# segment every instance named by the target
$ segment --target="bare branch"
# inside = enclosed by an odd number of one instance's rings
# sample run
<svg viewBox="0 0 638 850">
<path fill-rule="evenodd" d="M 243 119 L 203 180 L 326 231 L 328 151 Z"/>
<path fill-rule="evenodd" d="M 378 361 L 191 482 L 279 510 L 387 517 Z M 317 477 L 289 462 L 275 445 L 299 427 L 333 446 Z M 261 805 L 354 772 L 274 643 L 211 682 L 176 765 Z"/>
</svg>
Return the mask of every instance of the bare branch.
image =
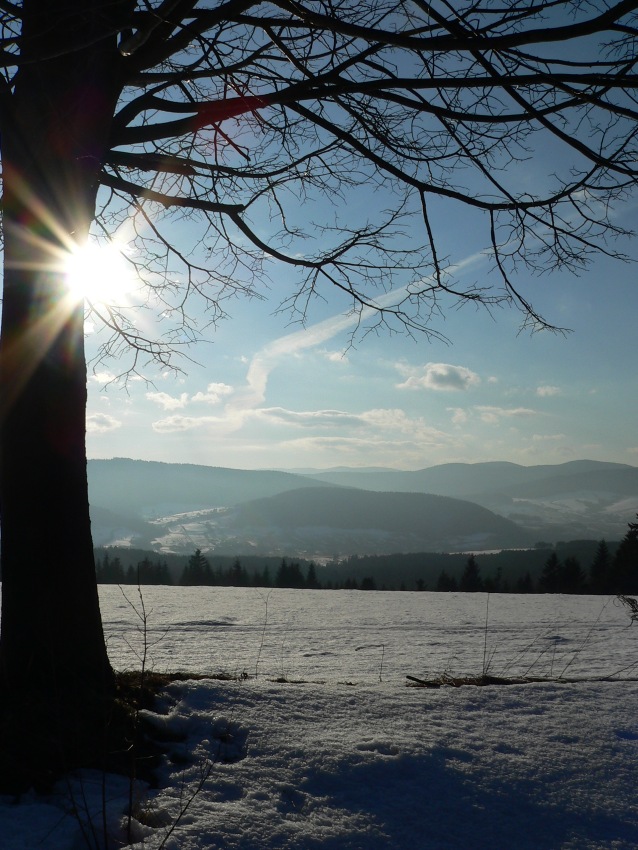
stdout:
<svg viewBox="0 0 638 850">
<path fill-rule="evenodd" d="M 151 340 L 141 340 L 125 313 L 102 316 L 108 327 L 135 350 L 167 362 L 167 341 L 198 338 L 199 330 L 189 314 L 188 300 L 203 299 L 213 320 L 225 314 L 220 305 L 229 294 L 255 294 L 271 263 L 298 269 L 299 284 L 283 301 L 301 321 L 310 302 L 333 286 L 347 297 L 361 330 L 382 325 L 434 334 L 431 324 L 449 303 L 514 304 L 530 328 L 552 327 L 515 280 L 520 265 L 538 274 L 558 267 L 580 271 L 596 251 L 623 258 L 610 240 L 623 234 L 613 209 L 635 191 L 638 174 L 638 0 L 537 0 L 533 3 L 407 0 L 312 0 L 276 0 L 268 5 L 254 0 L 132 0 L 112 8 L 103 22 L 82 20 L 81 36 L 49 40 L 38 62 L 55 62 L 69 50 L 74 62 L 92 62 L 90 40 L 111 39 L 112 64 L 105 78 L 120 97 L 107 123 L 109 135 L 91 173 L 100 185 L 98 223 L 110 233 L 133 215 L 136 247 L 150 256 L 134 263 L 163 311 L 186 331 L 169 333 L 156 350 Z M 482 233 L 495 273 L 482 288 L 458 284 L 453 257 L 444 256 L 436 226 L 437 204 L 459 204 Z M 18 80 L 36 52 L 21 31 L 22 6 L 0 0 L 0 46 L 8 69 L 0 81 L 0 124 L 13 107 L 15 68 Z M 199 230 L 191 251 L 178 251 L 169 233 L 175 216 L 187 217 Z M 381 210 L 376 204 L 349 205 L 354 192 L 385 199 Z M 560 151 L 555 167 L 543 161 L 542 151 L 548 141 Z M 535 175 L 532 181 L 520 180 L 523 170 Z"/>
</svg>

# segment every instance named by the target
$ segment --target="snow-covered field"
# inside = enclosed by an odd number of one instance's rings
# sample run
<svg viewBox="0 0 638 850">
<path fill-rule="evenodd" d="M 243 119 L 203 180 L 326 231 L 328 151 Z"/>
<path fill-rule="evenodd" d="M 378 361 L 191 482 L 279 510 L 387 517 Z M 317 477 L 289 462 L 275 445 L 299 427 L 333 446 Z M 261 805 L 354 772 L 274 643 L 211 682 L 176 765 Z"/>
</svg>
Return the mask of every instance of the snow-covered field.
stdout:
<svg viewBox="0 0 638 850">
<path fill-rule="evenodd" d="M 156 725 L 186 738 L 171 745 L 160 792 L 138 789 L 132 833 L 136 848 L 280 850 L 403 850 L 596 850 L 638 847 L 638 628 L 613 598 L 589 597 L 277 590 L 217 588 L 143 588 L 144 612 L 135 588 L 102 587 L 101 596 L 110 655 L 116 668 L 138 667 L 146 644 L 148 665 L 154 669 L 247 675 L 238 681 L 191 681 L 170 686 L 152 717 Z M 6 798 L 0 803 L 0 847 L 5 850 L 41 847 L 56 850 L 104 846 L 100 810 L 104 777 L 86 773 L 59 784 L 58 793 L 42 799 L 28 794 L 17 804 Z M 486 670 L 494 675 L 551 677 L 557 681 L 521 685 L 427 689 L 406 687 L 406 676 L 477 675 Z M 107 778 L 109 847 L 121 846 L 127 782 Z M 95 831 L 86 828 L 85 807 L 95 812 Z"/>
</svg>

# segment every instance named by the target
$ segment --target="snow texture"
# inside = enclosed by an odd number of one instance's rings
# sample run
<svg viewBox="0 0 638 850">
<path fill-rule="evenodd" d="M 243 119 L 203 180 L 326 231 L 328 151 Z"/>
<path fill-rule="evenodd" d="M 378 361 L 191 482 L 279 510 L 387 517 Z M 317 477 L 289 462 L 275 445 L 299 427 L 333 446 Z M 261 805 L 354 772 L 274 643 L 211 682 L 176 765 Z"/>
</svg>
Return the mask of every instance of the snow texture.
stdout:
<svg viewBox="0 0 638 850">
<path fill-rule="evenodd" d="M 146 588 L 146 640 L 153 668 L 248 674 L 240 681 L 190 680 L 168 686 L 149 718 L 168 741 L 160 791 L 136 786 L 130 833 L 134 849 L 166 850 L 382 850 L 631 850 L 638 845 L 638 733 L 637 628 L 614 599 L 593 597 L 454 594 L 168 588 Z M 128 781 L 85 771 L 61 781 L 52 795 L 0 799 L 0 846 L 3 850 L 104 848 L 105 822 L 109 848 L 122 847 L 127 839 Z M 145 640 L 138 598 L 129 593 L 130 605 L 116 587 L 100 589 L 111 656 L 116 667 L 134 666 Z M 504 686 L 407 688 L 405 675 L 479 674 L 486 668 L 493 674 L 551 676 L 559 681 Z M 103 792 L 108 802 L 105 819 L 101 813 Z"/>
</svg>

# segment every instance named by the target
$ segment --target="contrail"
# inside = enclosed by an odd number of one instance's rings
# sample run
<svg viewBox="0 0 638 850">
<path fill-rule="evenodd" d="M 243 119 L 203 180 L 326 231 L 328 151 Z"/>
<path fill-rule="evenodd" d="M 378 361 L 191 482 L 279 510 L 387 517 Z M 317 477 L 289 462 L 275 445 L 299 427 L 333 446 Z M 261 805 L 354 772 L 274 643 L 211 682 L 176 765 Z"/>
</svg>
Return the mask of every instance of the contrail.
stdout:
<svg viewBox="0 0 638 850">
<path fill-rule="evenodd" d="M 281 337 L 267 344 L 254 355 L 249 365 L 246 378 L 246 386 L 238 391 L 226 407 L 226 412 L 238 416 L 258 407 L 265 399 L 268 379 L 271 372 L 283 358 L 326 342 L 341 332 L 354 328 L 359 323 L 375 313 L 375 307 L 366 307 L 360 312 L 336 315 L 310 326 Z M 454 273 L 466 270 L 487 258 L 486 252 L 481 251 L 467 257 L 450 267 L 447 271 Z M 380 297 L 377 302 L 379 308 L 400 298 L 409 290 L 405 286 Z M 434 277 L 425 280 L 434 280 Z"/>
</svg>

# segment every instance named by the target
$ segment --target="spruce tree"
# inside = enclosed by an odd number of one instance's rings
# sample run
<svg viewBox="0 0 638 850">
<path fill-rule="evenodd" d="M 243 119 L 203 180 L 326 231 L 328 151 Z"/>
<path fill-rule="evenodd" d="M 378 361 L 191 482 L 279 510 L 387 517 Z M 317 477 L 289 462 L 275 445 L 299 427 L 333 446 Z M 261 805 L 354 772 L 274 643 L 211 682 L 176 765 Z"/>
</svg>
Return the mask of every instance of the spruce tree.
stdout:
<svg viewBox="0 0 638 850">
<path fill-rule="evenodd" d="M 560 571 L 559 578 L 559 592 L 571 594 L 575 594 L 584 592 L 586 584 L 586 577 L 578 560 L 572 556 L 568 556 L 565 560 Z"/>
<path fill-rule="evenodd" d="M 560 575 L 562 567 L 561 563 L 558 558 L 556 552 L 552 552 L 544 565 L 538 584 L 540 593 L 555 593 L 559 592 L 560 582 Z"/>
<path fill-rule="evenodd" d="M 207 558 L 203 556 L 200 549 L 196 549 L 195 553 L 190 557 L 183 571 L 181 582 L 184 585 L 196 586 L 209 585 L 213 584 L 213 576 L 211 568 Z"/>
<path fill-rule="evenodd" d="M 470 555 L 467 561 L 466 566 L 459 582 L 459 590 L 462 592 L 475 592 L 482 591 L 484 587 L 480 574 L 480 569 L 474 555 Z"/>
<path fill-rule="evenodd" d="M 599 543 L 596 553 L 589 570 L 589 582 L 590 592 L 596 594 L 604 593 L 608 592 L 611 580 L 611 575 L 612 559 L 606 542 L 603 538 Z"/>
<path fill-rule="evenodd" d="M 611 570 L 610 592 L 620 594 L 638 594 L 638 523 L 628 523 L 628 530 L 616 551 Z"/>
</svg>

